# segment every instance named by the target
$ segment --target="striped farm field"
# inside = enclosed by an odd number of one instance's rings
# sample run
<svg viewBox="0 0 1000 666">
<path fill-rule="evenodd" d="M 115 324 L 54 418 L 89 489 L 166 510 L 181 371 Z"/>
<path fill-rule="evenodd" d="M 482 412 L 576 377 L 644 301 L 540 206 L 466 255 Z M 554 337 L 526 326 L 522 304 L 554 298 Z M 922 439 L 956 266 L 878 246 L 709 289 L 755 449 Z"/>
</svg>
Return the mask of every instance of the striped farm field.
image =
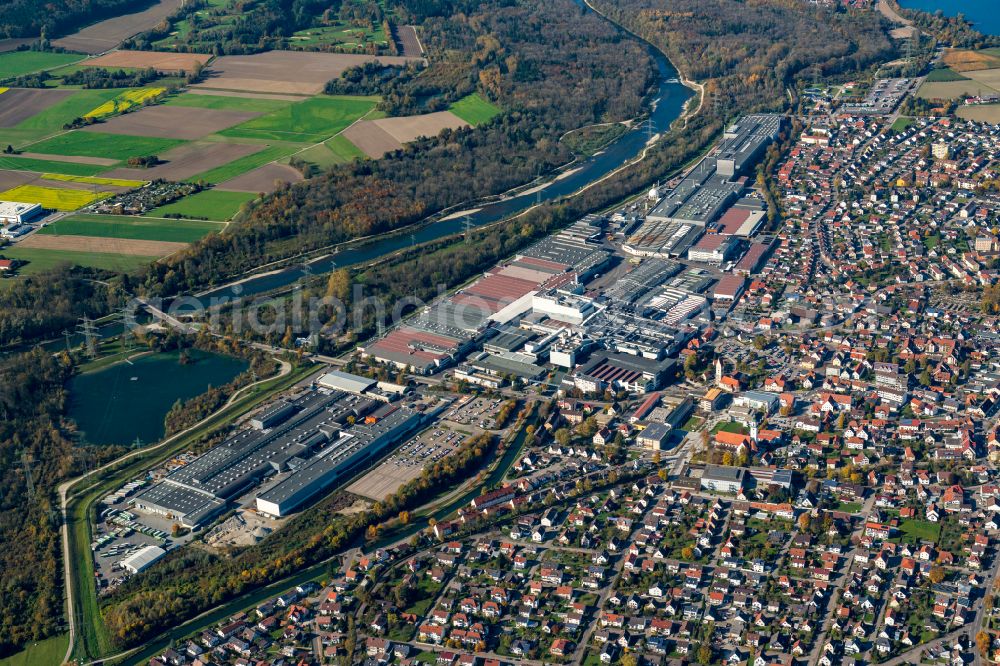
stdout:
<svg viewBox="0 0 1000 666">
<path fill-rule="evenodd" d="M 188 243 L 194 242 L 211 233 L 220 231 L 225 225 L 215 222 L 192 220 L 168 220 L 129 216 L 79 214 L 58 221 L 39 230 L 38 234 L 60 236 L 80 236 Z"/>
<path fill-rule="evenodd" d="M 30 171 L 38 173 L 46 173 L 46 177 L 56 173 L 60 175 L 88 176 L 106 171 L 107 167 L 96 165 L 44 160 L 14 156 L 0 156 L 0 169 L 20 171 Z"/>
<path fill-rule="evenodd" d="M 81 176 L 50 173 L 43 173 L 41 178 L 48 180 L 110 186 L 118 187 L 135 188 L 145 185 L 146 181 L 131 180 L 125 179 L 90 176 Z"/>
<path fill-rule="evenodd" d="M 141 105 L 147 101 L 155 99 L 161 96 L 166 92 L 166 88 L 154 88 L 150 87 L 129 90 L 104 103 L 85 114 L 85 118 L 98 118 L 124 112 Z"/>
<path fill-rule="evenodd" d="M 43 208 L 62 211 L 74 211 L 100 199 L 112 196 L 111 193 L 94 192 L 83 190 L 63 189 L 25 184 L 0 193 L 0 200 L 40 204 Z"/>
<path fill-rule="evenodd" d="M 31 145 L 25 149 L 32 152 L 55 155 L 82 156 L 113 159 L 122 161 L 132 157 L 151 155 L 160 155 L 166 151 L 183 143 L 181 140 L 152 137 L 107 134 L 96 132 L 71 131 Z"/>
</svg>

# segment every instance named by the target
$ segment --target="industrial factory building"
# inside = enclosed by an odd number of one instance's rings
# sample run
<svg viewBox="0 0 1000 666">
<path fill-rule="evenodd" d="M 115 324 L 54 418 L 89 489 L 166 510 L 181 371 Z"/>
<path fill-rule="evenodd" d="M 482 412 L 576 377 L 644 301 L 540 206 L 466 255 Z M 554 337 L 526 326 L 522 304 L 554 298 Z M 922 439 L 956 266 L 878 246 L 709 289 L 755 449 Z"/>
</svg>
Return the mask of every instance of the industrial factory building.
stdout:
<svg viewBox="0 0 1000 666">
<path fill-rule="evenodd" d="M 370 396 L 320 387 L 289 401 L 282 400 L 270 406 L 250 422 L 251 427 L 239 431 L 192 462 L 175 470 L 162 480 L 135 497 L 134 506 L 138 510 L 167 516 L 190 528 L 201 526 L 224 511 L 230 503 L 271 477 L 280 474 L 289 475 L 264 495 L 273 493 L 281 500 L 264 505 L 276 509 L 273 515 L 284 515 L 333 482 L 365 459 L 376 456 L 419 422 L 419 417 L 410 410 L 392 405 Z M 357 389 L 366 380 L 339 373 L 324 380 Z M 297 483 L 311 492 L 291 492 Z"/>
</svg>

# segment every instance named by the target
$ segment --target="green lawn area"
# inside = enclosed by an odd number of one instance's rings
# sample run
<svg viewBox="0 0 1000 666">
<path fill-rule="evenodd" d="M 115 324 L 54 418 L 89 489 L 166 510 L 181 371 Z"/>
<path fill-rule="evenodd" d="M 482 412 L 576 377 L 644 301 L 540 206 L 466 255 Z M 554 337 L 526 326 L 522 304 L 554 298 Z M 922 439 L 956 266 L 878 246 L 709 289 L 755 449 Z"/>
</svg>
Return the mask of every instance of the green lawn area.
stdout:
<svg viewBox="0 0 1000 666">
<path fill-rule="evenodd" d="M 278 140 L 308 143 L 317 143 L 340 132 L 373 109 L 377 100 L 373 97 L 335 97 L 319 96 L 294 104 L 220 132 L 222 136 Z"/>
<path fill-rule="evenodd" d="M 301 146 L 297 144 L 286 144 L 282 145 L 271 145 L 256 153 L 251 154 L 187 179 L 188 182 L 204 182 L 212 184 L 218 184 L 269 163 L 290 155 L 297 151 Z"/>
<path fill-rule="evenodd" d="M 342 50 L 349 50 L 356 47 L 361 48 L 368 44 L 387 45 L 388 41 L 384 30 L 381 24 L 376 24 L 372 30 L 350 25 L 339 20 L 336 25 L 323 26 L 305 29 L 294 33 L 290 40 L 291 44 L 298 48 L 314 48 L 318 46 L 334 45 L 342 47 Z"/>
<path fill-rule="evenodd" d="M 0 666 L 58 666 L 63 663 L 68 645 L 68 634 L 63 634 L 30 644 L 22 651 L 5 658 L 0 659 Z"/>
<path fill-rule="evenodd" d="M 355 159 L 365 157 L 364 153 L 342 135 L 337 135 L 323 143 L 315 145 L 296 154 L 297 157 L 322 169 L 326 169 L 332 166 L 349 162 Z"/>
<path fill-rule="evenodd" d="M 450 106 L 449 110 L 457 116 L 474 126 L 484 123 L 490 120 L 501 112 L 500 108 L 486 100 L 477 93 L 474 93 L 459 100 Z"/>
<path fill-rule="evenodd" d="M 222 225 L 216 222 L 185 220 L 161 220 L 130 216 L 98 215 L 80 214 L 60 220 L 41 229 L 38 233 L 48 235 L 73 235 L 140 240 L 149 240 L 191 243 L 198 240 L 207 234 L 222 229 Z"/>
<path fill-rule="evenodd" d="M 750 432 L 743 425 L 734 421 L 724 422 L 717 423 L 712 429 L 711 432 L 712 435 L 716 434 L 720 431 L 742 434 L 747 434 Z"/>
<path fill-rule="evenodd" d="M 76 54 L 57 53 L 33 51 L 14 51 L 0 54 L 0 79 L 14 77 L 60 66 L 81 60 L 83 56 Z"/>
<path fill-rule="evenodd" d="M 53 161 L 4 155 L 0 155 L 0 169 L 61 174 L 73 176 L 93 176 L 109 169 L 107 167 L 96 165 Z"/>
<path fill-rule="evenodd" d="M 325 142 L 326 147 L 336 156 L 341 160 L 345 162 L 360 158 L 367 156 L 355 145 L 342 135 L 338 135 L 333 137 Z"/>
<path fill-rule="evenodd" d="M 908 541 L 924 540 L 936 542 L 940 538 L 941 524 L 923 520 L 906 520 L 901 522 L 899 528 L 904 537 Z"/>
<path fill-rule="evenodd" d="M 924 78 L 928 82 L 943 82 L 969 80 L 967 79 L 969 78 L 949 68 L 935 68 Z"/>
<path fill-rule="evenodd" d="M 134 272 L 159 258 L 106 253 L 65 251 L 34 248 L 22 248 L 14 246 L 0 251 L 7 258 L 30 262 L 25 266 L 19 269 L 19 274 L 26 275 L 45 271 L 67 263 L 88 267 L 127 272 Z"/>
<path fill-rule="evenodd" d="M 180 200 L 155 209 L 146 214 L 150 217 L 164 217 L 170 215 L 180 215 L 184 217 L 223 221 L 227 220 L 237 213 L 241 206 L 246 202 L 256 198 L 256 194 L 241 192 L 231 192 L 215 190 L 206 190 L 183 198 Z"/>
<path fill-rule="evenodd" d="M 862 509 L 862 504 L 859 502 L 839 502 L 836 506 L 835 510 L 850 513 L 856 513 Z"/>
<path fill-rule="evenodd" d="M 900 132 L 904 131 L 915 123 L 914 119 L 909 117 L 901 116 L 895 120 L 891 128 L 892 131 Z"/>
<path fill-rule="evenodd" d="M 123 160 L 134 157 L 160 154 L 183 143 L 181 140 L 161 138 L 111 134 L 85 131 L 73 131 L 27 146 L 28 151 L 57 155 L 84 156 Z"/>
<path fill-rule="evenodd" d="M 179 106 L 212 109 L 217 110 L 231 110 L 262 113 L 270 113 L 278 111 L 294 103 L 288 100 L 222 96 L 216 95 L 208 95 L 189 92 L 168 97 L 164 103 L 168 106 Z"/>
</svg>

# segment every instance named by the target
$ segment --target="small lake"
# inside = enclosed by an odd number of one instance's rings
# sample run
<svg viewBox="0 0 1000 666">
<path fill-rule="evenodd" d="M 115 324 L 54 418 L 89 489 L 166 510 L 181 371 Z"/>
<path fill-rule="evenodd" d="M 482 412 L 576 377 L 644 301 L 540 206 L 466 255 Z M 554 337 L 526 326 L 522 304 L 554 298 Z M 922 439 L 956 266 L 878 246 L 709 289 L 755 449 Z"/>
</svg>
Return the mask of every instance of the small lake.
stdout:
<svg viewBox="0 0 1000 666">
<path fill-rule="evenodd" d="M 189 399 L 205 392 L 211 386 L 220 386 L 229 382 L 248 367 L 248 362 L 233 357 L 194 350 L 188 350 L 188 363 L 181 364 L 179 352 L 151 354 L 136 359 L 129 363 L 123 362 L 95 371 L 76 376 L 69 383 L 69 400 L 68 417 L 75 421 L 81 434 L 81 442 L 102 445 L 130 445 L 138 438 L 144 445 L 159 441 L 164 436 L 164 418 L 176 401 Z"/>
<path fill-rule="evenodd" d="M 900 0 L 900 5 L 906 8 L 920 10 L 930 13 L 940 10 L 946 15 L 953 16 L 961 13 L 979 31 L 988 34 L 1000 34 L 1000 14 L 996 0 Z"/>
</svg>

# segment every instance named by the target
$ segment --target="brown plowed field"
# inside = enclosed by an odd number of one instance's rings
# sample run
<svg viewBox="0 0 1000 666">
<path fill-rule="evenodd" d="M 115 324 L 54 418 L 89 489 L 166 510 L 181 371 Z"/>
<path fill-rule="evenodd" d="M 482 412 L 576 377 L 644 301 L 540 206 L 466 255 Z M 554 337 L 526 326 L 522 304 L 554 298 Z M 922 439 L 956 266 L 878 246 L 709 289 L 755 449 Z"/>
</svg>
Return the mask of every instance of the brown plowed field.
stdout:
<svg viewBox="0 0 1000 666">
<path fill-rule="evenodd" d="M 371 121 L 395 139 L 401 143 L 407 143 L 422 137 L 436 137 L 444 128 L 453 128 L 470 127 L 469 123 L 461 119 L 449 111 L 443 111 L 413 116 L 382 119 Z"/>
<path fill-rule="evenodd" d="M 101 21 L 68 36 L 52 40 L 52 44 L 67 50 L 90 54 L 103 53 L 116 47 L 124 40 L 140 32 L 151 29 L 175 11 L 183 4 L 183 0 L 162 0 L 142 11 Z"/>
<path fill-rule="evenodd" d="M 360 121 L 343 131 L 342 135 L 368 156 L 377 159 L 389 152 L 402 148 L 402 144 L 387 132 L 372 121 Z"/>
<path fill-rule="evenodd" d="M 223 190 L 256 193 L 270 193 L 277 189 L 276 182 L 297 182 L 303 180 L 301 172 L 291 166 L 272 163 L 263 166 L 224 182 L 217 186 L 218 190 Z"/>
<path fill-rule="evenodd" d="M 113 117 L 104 122 L 86 127 L 82 130 L 103 133 L 191 140 L 198 139 L 257 117 L 261 113 L 162 105 L 160 106 L 148 106 L 136 111 Z"/>
<path fill-rule="evenodd" d="M 193 88 L 218 89 L 268 93 L 311 95 L 321 92 L 328 81 L 338 77 L 344 70 L 372 61 L 377 61 L 386 64 L 403 64 L 414 59 L 397 56 L 385 56 L 379 57 L 363 55 L 292 51 L 271 51 L 252 55 L 224 56 L 215 59 L 207 69 L 208 76 L 204 82 L 197 84 Z"/>
<path fill-rule="evenodd" d="M 56 90 L 12 88 L 0 95 L 0 127 L 13 127 L 73 94 L 73 90 Z"/>
<path fill-rule="evenodd" d="M 163 257 L 178 251 L 189 245 L 185 243 L 171 242 L 68 235 L 64 236 L 34 234 L 17 243 L 17 247 L 33 248 L 50 250 L 111 253 L 136 256 Z"/>
<path fill-rule="evenodd" d="M 99 67 L 119 67 L 144 69 L 152 67 L 161 73 L 193 72 L 198 63 L 204 65 L 211 59 L 211 55 L 191 53 L 175 53 L 144 51 L 118 50 L 87 60 L 81 65 Z"/>
<path fill-rule="evenodd" d="M 159 178 L 175 181 L 180 181 L 262 150 L 265 146 L 257 145 L 226 143 L 206 143 L 184 144 L 158 156 L 167 163 L 147 169 L 119 168 L 103 174 L 104 177 L 144 180 L 153 180 Z"/>
</svg>

